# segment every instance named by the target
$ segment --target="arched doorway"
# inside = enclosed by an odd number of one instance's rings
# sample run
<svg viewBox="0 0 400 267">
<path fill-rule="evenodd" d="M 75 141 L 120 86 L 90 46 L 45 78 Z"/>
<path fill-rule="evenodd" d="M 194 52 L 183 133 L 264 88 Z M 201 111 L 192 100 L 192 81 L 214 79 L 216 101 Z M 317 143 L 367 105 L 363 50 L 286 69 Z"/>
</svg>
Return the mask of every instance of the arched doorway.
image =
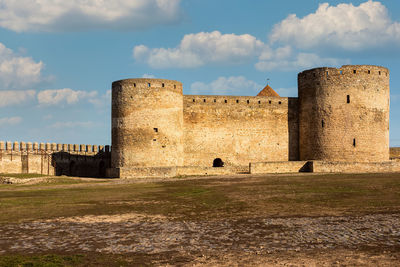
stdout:
<svg viewBox="0 0 400 267">
<path fill-rule="evenodd" d="M 214 159 L 213 163 L 213 167 L 224 167 L 224 163 L 221 158 L 217 158 L 215 159 Z"/>
</svg>

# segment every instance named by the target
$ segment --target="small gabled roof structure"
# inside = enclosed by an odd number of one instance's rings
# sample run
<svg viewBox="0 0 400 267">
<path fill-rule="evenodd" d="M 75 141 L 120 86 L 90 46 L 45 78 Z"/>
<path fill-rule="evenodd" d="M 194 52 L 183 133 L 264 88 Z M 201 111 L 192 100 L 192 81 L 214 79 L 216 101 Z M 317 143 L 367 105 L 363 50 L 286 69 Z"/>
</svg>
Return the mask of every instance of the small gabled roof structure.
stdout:
<svg viewBox="0 0 400 267">
<path fill-rule="evenodd" d="M 275 97 L 280 97 L 278 93 L 275 92 L 277 91 L 275 91 L 267 84 L 264 89 L 259 92 L 257 96 Z"/>
</svg>

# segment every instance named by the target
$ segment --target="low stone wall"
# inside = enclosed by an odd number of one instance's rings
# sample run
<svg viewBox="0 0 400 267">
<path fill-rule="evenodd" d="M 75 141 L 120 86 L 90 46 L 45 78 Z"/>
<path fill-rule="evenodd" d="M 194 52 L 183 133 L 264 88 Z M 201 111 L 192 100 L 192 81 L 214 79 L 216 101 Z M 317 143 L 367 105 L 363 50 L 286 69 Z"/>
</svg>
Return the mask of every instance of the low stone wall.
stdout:
<svg viewBox="0 0 400 267">
<path fill-rule="evenodd" d="M 209 167 L 189 166 L 185 166 L 183 167 L 177 167 L 177 176 L 194 175 L 225 175 L 234 174 L 245 173 L 249 173 L 249 166 L 236 166 L 214 167 Z"/>
<path fill-rule="evenodd" d="M 400 161 L 374 162 L 371 163 L 367 162 L 337 162 L 315 161 L 311 161 L 313 172 L 318 173 L 371 173 L 394 172 L 400 172 Z"/>
<path fill-rule="evenodd" d="M 291 173 L 306 172 L 310 171 L 309 166 L 307 161 L 288 161 L 286 162 L 262 162 L 250 163 L 250 173 L 253 174 L 274 173 Z"/>
<path fill-rule="evenodd" d="M 224 175 L 244 173 L 249 173 L 249 166 L 229 166 L 217 168 L 213 167 L 186 166 L 185 166 L 180 166 L 176 167 L 159 167 L 137 168 L 127 168 L 111 169 L 107 169 L 107 173 L 108 177 L 113 178 L 119 177 L 123 179 L 136 178 L 161 177 L 174 177 L 181 176 L 204 175 Z"/>
<path fill-rule="evenodd" d="M 107 171 L 109 174 L 113 174 L 113 176 L 119 172 L 119 178 L 123 179 L 138 178 L 162 177 L 175 177 L 177 172 L 176 171 L 177 167 L 147 167 L 143 168 L 126 168 L 112 169 Z M 109 177 L 112 178 L 116 178 L 118 177 Z"/>
</svg>

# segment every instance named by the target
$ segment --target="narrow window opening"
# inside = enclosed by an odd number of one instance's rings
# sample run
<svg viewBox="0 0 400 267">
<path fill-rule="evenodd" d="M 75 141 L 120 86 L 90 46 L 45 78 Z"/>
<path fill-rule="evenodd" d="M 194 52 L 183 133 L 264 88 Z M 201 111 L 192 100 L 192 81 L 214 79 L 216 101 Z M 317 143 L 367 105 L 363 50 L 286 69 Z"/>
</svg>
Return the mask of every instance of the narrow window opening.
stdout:
<svg viewBox="0 0 400 267">
<path fill-rule="evenodd" d="M 148 83 L 148 87 L 151 87 L 151 83 Z"/>
<path fill-rule="evenodd" d="M 371 74 L 371 72 L 372 71 L 368 70 L 368 74 Z"/>
<path fill-rule="evenodd" d="M 247 104 L 251 103 L 249 102 L 251 101 L 247 100 Z"/>
<path fill-rule="evenodd" d="M 174 89 L 176 89 L 176 85 L 174 85 Z"/>
<path fill-rule="evenodd" d="M 356 147 L 356 139 L 354 137 L 353 142 L 353 147 Z"/>
<path fill-rule="evenodd" d="M 343 71 L 341 69 L 340 71 L 340 75 L 343 75 Z"/>
<path fill-rule="evenodd" d="M 136 83 L 134 83 L 134 87 L 136 87 Z"/>
<path fill-rule="evenodd" d="M 214 99 L 214 104 L 216 101 L 216 99 Z"/>
<path fill-rule="evenodd" d="M 224 163 L 221 158 L 217 158 L 213 160 L 213 167 L 224 167 Z"/>
<path fill-rule="evenodd" d="M 350 95 L 347 95 L 347 103 L 350 103 Z"/>
<path fill-rule="evenodd" d="M 321 122 L 322 126 L 323 129 L 325 125 L 325 124 L 324 120 L 322 120 L 322 124 Z"/>
<path fill-rule="evenodd" d="M 239 103 L 239 100 L 236 100 L 236 103 Z"/>
<path fill-rule="evenodd" d="M 317 74 L 313 73 L 313 77 L 316 77 L 316 75 Z"/>
<path fill-rule="evenodd" d="M 353 70 L 353 73 L 356 74 L 358 72 L 355 70 Z"/>
<path fill-rule="evenodd" d="M 165 86 L 165 84 L 163 82 L 162 85 L 163 89 Z"/>
<path fill-rule="evenodd" d="M 206 102 L 206 99 L 203 99 L 203 102 Z"/>
<path fill-rule="evenodd" d="M 326 76 L 328 77 L 329 76 L 329 72 L 327 70 L 326 72 Z"/>
<path fill-rule="evenodd" d="M 381 71 L 377 72 L 380 74 L 378 75 L 381 75 Z"/>
<path fill-rule="evenodd" d="M 226 103 L 227 103 L 227 100 L 223 101 Z"/>
<path fill-rule="evenodd" d="M 158 132 L 158 128 L 154 128 L 154 132 L 158 133 L 156 132 Z"/>
<path fill-rule="evenodd" d="M 271 102 L 273 101 L 269 100 L 269 104 L 273 103 Z"/>
<path fill-rule="evenodd" d="M 258 104 L 261 104 L 261 101 L 258 101 Z"/>
<path fill-rule="evenodd" d="M 195 99 L 193 99 L 193 102 L 195 102 Z"/>
<path fill-rule="evenodd" d="M 157 141 L 157 139 L 153 139 L 153 141 Z"/>
</svg>

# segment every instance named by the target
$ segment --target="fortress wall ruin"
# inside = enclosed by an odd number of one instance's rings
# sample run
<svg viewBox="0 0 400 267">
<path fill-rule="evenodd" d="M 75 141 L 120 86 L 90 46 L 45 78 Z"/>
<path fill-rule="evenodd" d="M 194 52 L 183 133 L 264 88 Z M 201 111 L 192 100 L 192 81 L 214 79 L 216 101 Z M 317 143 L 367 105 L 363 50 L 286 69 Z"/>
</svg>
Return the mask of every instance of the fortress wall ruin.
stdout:
<svg viewBox="0 0 400 267">
<path fill-rule="evenodd" d="M 299 97 L 299 107 L 300 160 L 311 160 L 365 162 L 380 162 L 389 160 L 389 70 L 382 67 L 365 65 L 361 66 L 344 66 L 338 69 L 334 68 L 320 68 L 304 71 L 298 75 Z"/>
<path fill-rule="evenodd" d="M 176 81 L 157 79 L 130 79 L 114 82 L 112 86 L 112 142 L 113 146 L 112 155 L 112 168 L 135 167 L 157 167 L 180 166 L 183 164 L 183 146 L 182 142 L 183 126 L 183 106 L 182 84 Z"/>
<path fill-rule="evenodd" d="M 292 115 L 291 120 L 296 121 L 293 114 L 289 114 L 289 99 L 278 97 L 221 96 L 184 95 L 184 151 L 185 157 L 184 166 L 212 166 L 214 159 L 219 158 L 223 160 L 226 166 L 248 165 L 252 161 L 289 161 L 289 115 Z"/>
<path fill-rule="evenodd" d="M 49 175 L 64 174 L 70 175 L 95 176 L 99 173 L 100 164 L 102 160 L 105 168 L 110 165 L 106 156 L 110 154 L 110 146 L 105 146 L 77 144 L 68 144 L 20 142 L 8 142 L 0 141 L 0 173 L 25 173 Z M 72 170 L 70 170 L 72 162 L 74 165 Z M 75 173 L 68 173 L 72 171 Z"/>
</svg>

